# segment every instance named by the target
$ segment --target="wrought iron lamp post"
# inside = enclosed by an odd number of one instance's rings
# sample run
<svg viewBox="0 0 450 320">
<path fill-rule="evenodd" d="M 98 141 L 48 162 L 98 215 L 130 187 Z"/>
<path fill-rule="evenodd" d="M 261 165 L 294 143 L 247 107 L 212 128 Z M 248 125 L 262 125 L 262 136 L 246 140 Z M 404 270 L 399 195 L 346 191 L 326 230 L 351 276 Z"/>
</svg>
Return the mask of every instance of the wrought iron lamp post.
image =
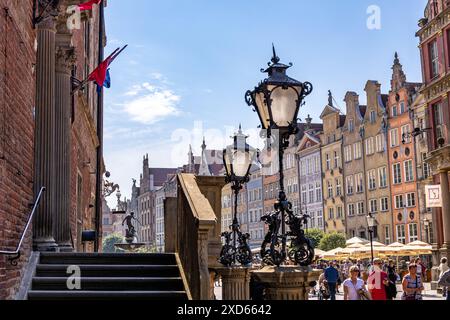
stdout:
<svg viewBox="0 0 450 320">
<path fill-rule="evenodd" d="M 258 115 L 261 122 L 261 128 L 267 132 L 267 138 L 273 137 L 279 143 L 278 152 L 280 187 L 278 200 L 275 206 L 275 214 L 266 215 L 262 218 L 270 227 L 261 248 L 261 253 L 264 263 L 278 266 L 286 262 L 287 256 L 293 261 L 303 266 L 310 265 L 314 257 L 314 250 L 309 240 L 304 236 L 303 223 L 303 218 L 293 214 L 292 205 L 287 199 L 284 189 L 284 182 L 283 161 L 284 151 L 289 147 L 289 137 L 298 132 L 298 112 L 304 101 L 304 98 L 312 92 L 312 84 L 308 82 L 301 82 L 287 76 L 286 71 L 292 64 L 287 65 L 280 63 L 280 59 L 276 54 L 275 48 L 273 46 L 273 56 L 266 69 L 261 71 L 268 74 L 268 78 L 260 82 L 258 86 L 252 91 L 247 91 L 245 97 L 247 104 L 252 107 Z M 287 254 L 287 237 L 292 237 L 290 249 Z M 290 228 L 290 233 L 286 232 L 286 223 Z M 270 243 L 270 249 L 265 249 Z M 281 235 L 278 234 L 281 227 Z"/>
<path fill-rule="evenodd" d="M 375 218 L 372 215 L 372 213 L 369 213 L 366 218 L 367 220 L 369 235 L 371 247 L 371 260 L 373 265 L 374 256 L 373 249 L 373 237 L 374 229 L 376 222 Z"/>
<path fill-rule="evenodd" d="M 234 143 L 223 150 L 223 161 L 226 171 L 226 175 L 225 179 L 226 183 L 231 183 L 231 188 L 234 193 L 234 213 L 233 222 L 230 227 L 231 231 L 222 233 L 222 235 L 225 239 L 225 243 L 222 249 L 219 261 L 225 266 L 230 267 L 238 262 L 242 265 L 247 265 L 252 262 L 252 255 L 251 250 L 248 244 L 249 234 L 243 234 L 240 229 L 240 225 L 237 216 L 238 195 L 242 189 L 244 184 L 248 182 L 251 167 L 255 160 L 257 155 L 257 150 L 253 148 L 246 143 L 247 136 L 243 134 L 240 125 L 238 133 L 233 136 Z"/>
</svg>

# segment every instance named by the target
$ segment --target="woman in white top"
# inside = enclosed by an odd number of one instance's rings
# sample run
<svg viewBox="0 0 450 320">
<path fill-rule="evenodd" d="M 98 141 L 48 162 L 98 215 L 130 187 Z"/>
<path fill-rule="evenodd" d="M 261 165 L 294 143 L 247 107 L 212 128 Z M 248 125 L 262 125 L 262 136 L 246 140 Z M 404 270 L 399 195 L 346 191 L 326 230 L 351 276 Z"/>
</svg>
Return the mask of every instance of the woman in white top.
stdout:
<svg viewBox="0 0 450 320">
<path fill-rule="evenodd" d="M 359 269 L 357 266 L 352 266 L 349 271 L 350 271 L 350 278 L 346 279 L 343 283 L 344 291 L 344 300 L 361 300 L 359 291 L 362 290 L 366 291 L 366 288 L 363 280 L 359 278 L 358 279 Z"/>
</svg>

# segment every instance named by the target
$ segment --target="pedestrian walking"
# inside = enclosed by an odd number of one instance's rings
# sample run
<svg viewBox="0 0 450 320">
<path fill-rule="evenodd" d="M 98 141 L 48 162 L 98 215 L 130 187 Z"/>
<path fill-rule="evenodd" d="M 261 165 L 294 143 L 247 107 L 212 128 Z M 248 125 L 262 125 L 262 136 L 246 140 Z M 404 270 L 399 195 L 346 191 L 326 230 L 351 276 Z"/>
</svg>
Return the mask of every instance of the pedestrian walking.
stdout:
<svg viewBox="0 0 450 320">
<path fill-rule="evenodd" d="M 404 277 L 402 281 L 402 285 L 403 291 L 402 300 L 422 300 L 422 292 L 424 289 L 423 283 L 421 277 L 417 273 L 417 266 L 412 262 L 408 267 L 408 273 Z"/>
<path fill-rule="evenodd" d="M 440 277 L 438 281 L 438 285 L 444 287 L 444 288 L 447 292 L 446 299 L 448 302 L 450 299 L 450 294 L 448 294 L 448 289 L 450 286 L 450 269 L 449 269 L 443 273 Z"/>
<path fill-rule="evenodd" d="M 423 279 L 421 280 L 426 281 L 426 267 L 423 263 L 420 257 L 417 257 L 414 262 L 416 264 L 417 268 L 417 275 L 418 275 Z"/>
<path fill-rule="evenodd" d="M 364 281 L 358 277 L 359 271 L 358 267 L 357 266 L 353 266 L 349 268 L 350 277 L 343 282 L 344 292 L 344 300 L 362 300 L 364 293 L 368 291 L 367 290 L 365 286 Z"/>
<path fill-rule="evenodd" d="M 386 294 L 388 300 L 393 300 L 395 299 L 397 295 L 397 291 L 396 284 L 398 277 L 398 273 L 397 275 L 395 264 L 393 260 L 389 260 L 389 264 L 388 262 L 386 269 L 386 272 L 388 276 L 389 283 Z"/>
<path fill-rule="evenodd" d="M 367 285 L 368 283 L 368 289 L 372 297 L 372 300 L 387 300 L 387 287 L 389 286 L 389 282 L 387 273 L 382 270 L 382 265 L 383 263 L 381 259 L 377 258 L 373 260 L 373 266 L 368 276 Z"/>
<path fill-rule="evenodd" d="M 331 300 L 336 300 L 336 290 L 337 284 L 339 277 L 339 273 L 337 269 L 336 268 L 336 263 L 334 260 L 327 269 L 325 269 L 324 277 L 329 290 Z"/>
</svg>

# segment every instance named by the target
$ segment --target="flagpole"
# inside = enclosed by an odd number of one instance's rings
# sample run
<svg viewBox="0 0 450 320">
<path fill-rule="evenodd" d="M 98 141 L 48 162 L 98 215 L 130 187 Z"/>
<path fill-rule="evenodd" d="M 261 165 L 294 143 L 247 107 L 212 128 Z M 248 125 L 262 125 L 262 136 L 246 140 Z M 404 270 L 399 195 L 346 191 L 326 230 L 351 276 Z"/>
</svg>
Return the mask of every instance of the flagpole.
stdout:
<svg viewBox="0 0 450 320">
<path fill-rule="evenodd" d="M 101 193 L 102 189 L 102 180 L 103 170 L 102 166 L 103 158 L 103 87 L 100 87 L 100 90 L 97 95 L 97 131 L 99 144 L 97 148 L 96 179 L 96 194 L 95 217 L 95 226 L 96 236 L 94 244 L 94 251 L 99 252 L 100 247 L 101 227 L 100 225 L 102 213 L 102 197 Z M 104 48 L 103 44 L 104 32 L 104 2 L 102 1 L 99 5 L 99 35 L 98 62 L 99 66 L 103 62 L 104 56 Z"/>
</svg>

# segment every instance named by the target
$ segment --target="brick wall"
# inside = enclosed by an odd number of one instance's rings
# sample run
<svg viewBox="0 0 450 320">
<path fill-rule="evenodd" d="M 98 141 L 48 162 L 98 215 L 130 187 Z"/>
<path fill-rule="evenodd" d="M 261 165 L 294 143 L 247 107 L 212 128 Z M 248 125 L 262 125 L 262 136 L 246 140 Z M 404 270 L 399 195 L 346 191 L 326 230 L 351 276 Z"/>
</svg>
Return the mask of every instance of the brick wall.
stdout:
<svg viewBox="0 0 450 320">
<path fill-rule="evenodd" d="M 33 200 L 33 164 L 34 122 L 33 115 L 35 91 L 34 67 L 36 54 L 34 49 L 35 35 L 31 22 L 32 10 L 32 0 L 0 0 L 0 250 L 14 250 L 17 244 L 30 212 L 29 205 Z M 20 282 L 21 272 L 29 257 L 32 242 L 30 230 L 27 234 L 22 253 L 22 257 L 16 267 L 9 264 L 5 256 L 0 256 L 0 300 L 13 298 Z"/>
</svg>

